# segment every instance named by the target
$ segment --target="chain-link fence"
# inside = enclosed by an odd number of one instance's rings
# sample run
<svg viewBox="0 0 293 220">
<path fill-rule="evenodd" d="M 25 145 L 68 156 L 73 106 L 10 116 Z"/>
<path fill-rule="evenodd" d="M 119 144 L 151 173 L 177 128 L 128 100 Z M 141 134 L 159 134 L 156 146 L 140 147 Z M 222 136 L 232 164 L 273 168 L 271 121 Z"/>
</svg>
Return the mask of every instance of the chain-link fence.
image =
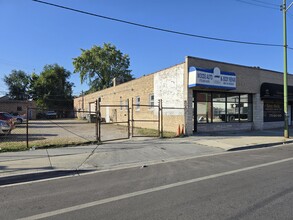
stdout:
<svg viewBox="0 0 293 220">
<path fill-rule="evenodd" d="M 185 116 L 186 118 L 187 112 L 187 108 L 183 107 L 173 107 L 163 106 L 162 104 L 161 113 L 161 122 L 160 120 L 161 126 L 161 136 L 164 137 L 184 136 L 186 131 Z"/>
<path fill-rule="evenodd" d="M 18 116 L 8 115 L 8 113 L 4 113 L 7 114 L 5 117 L 1 117 L 0 124 L 0 151 L 4 151 L 7 149 L 13 150 L 17 150 L 26 146 L 27 132 L 27 127 L 26 123 L 27 121 L 26 116 Z"/>
<path fill-rule="evenodd" d="M 63 146 L 74 145 L 89 144 L 97 141 L 96 127 L 97 127 L 95 123 L 93 123 L 96 113 L 85 111 L 79 111 L 79 112 L 64 110 L 47 110 L 35 108 L 28 108 L 27 113 L 29 117 L 23 119 L 22 123 L 15 122 L 10 133 L 4 134 L 0 136 L 0 145 L 1 151 L 9 151 L 32 148 Z"/>
<path fill-rule="evenodd" d="M 143 105 L 131 103 L 127 101 L 119 104 L 93 103 L 93 107 L 88 111 L 73 111 L 56 109 L 52 110 L 47 110 L 36 108 L 31 108 L 27 109 L 27 117 L 23 117 L 15 119 L 13 128 L 10 132 L 4 133 L 0 135 L 0 145 L 1 151 L 9 151 L 32 148 L 95 144 L 96 143 L 114 140 L 127 139 L 131 137 L 172 137 L 185 134 L 185 121 L 186 109 L 184 108 L 163 106 L 162 101 L 159 102 L 158 105 Z"/>
<path fill-rule="evenodd" d="M 132 112 L 131 119 L 132 137 L 160 137 L 160 131 L 161 109 L 159 105 L 142 105 L 134 104 L 132 101 L 131 114 Z"/>
<path fill-rule="evenodd" d="M 111 104 L 106 104 L 98 105 L 98 112 L 100 112 L 98 123 L 99 128 L 98 139 L 102 142 L 114 140 L 129 139 L 130 137 L 130 112 L 129 103 L 128 101 L 124 104 L 119 105 Z"/>
</svg>

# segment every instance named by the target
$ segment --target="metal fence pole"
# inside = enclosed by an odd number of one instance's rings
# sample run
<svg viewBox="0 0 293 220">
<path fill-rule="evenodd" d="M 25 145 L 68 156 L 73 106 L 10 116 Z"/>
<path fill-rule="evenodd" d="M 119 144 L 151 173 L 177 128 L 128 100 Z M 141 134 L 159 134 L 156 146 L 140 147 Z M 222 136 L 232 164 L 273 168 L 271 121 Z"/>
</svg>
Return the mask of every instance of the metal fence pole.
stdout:
<svg viewBox="0 0 293 220">
<path fill-rule="evenodd" d="M 186 100 L 184 102 L 184 125 L 185 123 L 184 128 L 184 134 L 185 136 L 187 131 L 188 117 L 188 104 Z"/>
<path fill-rule="evenodd" d="M 100 105 L 100 100 L 101 102 L 100 97 L 96 102 L 96 140 L 99 142 L 101 142 L 101 120 Z"/>
<path fill-rule="evenodd" d="M 28 150 L 29 146 L 29 138 L 28 131 L 29 133 L 28 129 L 28 126 L 29 122 L 28 124 L 29 120 L 29 107 L 27 107 L 26 112 L 26 120 L 27 118 L 26 123 L 26 147 Z"/>
<path fill-rule="evenodd" d="M 161 124 L 161 138 L 165 137 L 164 136 L 163 131 L 163 110 L 162 99 L 160 99 L 160 104 L 161 114 L 160 112 L 161 118 L 160 122 Z"/>
<path fill-rule="evenodd" d="M 128 140 L 130 137 L 130 114 L 129 103 L 129 99 L 127 99 L 127 108 L 128 122 Z"/>
<path fill-rule="evenodd" d="M 132 124 L 131 125 L 132 129 L 131 133 L 131 137 L 133 137 L 134 131 L 134 110 L 133 97 L 132 99 L 132 104 L 131 111 L 132 117 L 131 118 Z"/>
<path fill-rule="evenodd" d="M 161 114 L 160 116 L 161 111 L 160 100 L 158 100 L 158 137 L 161 137 Z"/>
<path fill-rule="evenodd" d="M 101 127 L 102 119 L 101 112 L 101 108 L 100 104 L 101 100 L 99 97 L 98 102 L 98 116 L 99 128 L 98 126 L 99 130 L 98 128 L 99 132 L 99 142 L 101 142 Z"/>
<path fill-rule="evenodd" d="M 99 132 L 99 121 L 98 106 L 98 100 L 95 101 L 95 106 L 96 120 L 96 125 L 95 123 L 96 127 L 95 125 L 96 131 L 96 141 L 100 142 L 98 141 L 100 141 Z"/>
</svg>

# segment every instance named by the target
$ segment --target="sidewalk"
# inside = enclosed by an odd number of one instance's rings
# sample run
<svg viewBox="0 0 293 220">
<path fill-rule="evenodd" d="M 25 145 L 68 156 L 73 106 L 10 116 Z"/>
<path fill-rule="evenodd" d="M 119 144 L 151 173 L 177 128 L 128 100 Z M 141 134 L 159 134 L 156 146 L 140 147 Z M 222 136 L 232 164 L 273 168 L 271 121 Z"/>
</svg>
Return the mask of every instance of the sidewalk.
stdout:
<svg viewBox="0 0 293 220">
<path fill-rule="evenodd" d="M 282 129 L 276 129 L 272 130 L 243 132 L 237 132 L 205 134 L 200 134 L 188 137 L 171 139 L 152 139 L 148 138 L 123 141 L 110 142 L 100 145 L 96 145 L 84 146 L 26 151 L 20 152 L 0 153 L 0 181 L 5 177 L 31 173 L 39 173 L 57 171 L 89 171 L 104 170 L 147 165 L 159 162 L 165 162 L 174 160 L 194 157 L 198 156 L 222 153 L 226 151 L 230 151 L 251 148 L 271 146 L 287 143 L 293 143 L 293 138 L 284 139 Z M 289 134 L 293 134 L 293 128 Z"/>
<path fill-rule="evenodd" d="M 212 134 L 211 133 L 209 138 L 208 134 L 198 135 L 204 137 L 203 139 L 197 139 L 194 141 L 198 144 L 201 144 L 206 146 L 210 146 L 222 148 L 223 150 L 230 151 L 245 149 L 253 148 L 257 148 L 276 145 L 286 143 L 293 143 L 293 128 L 290 128 L 289 133 L 292 135 L 288 139 L 284 138 L 284 132 L 281 128 L 279 129 L 274 129 L 258 131 L 242 131 L 244 132 L 237 131 L 226 133 L 228 132 L 220 132 Z"/>
</svg>

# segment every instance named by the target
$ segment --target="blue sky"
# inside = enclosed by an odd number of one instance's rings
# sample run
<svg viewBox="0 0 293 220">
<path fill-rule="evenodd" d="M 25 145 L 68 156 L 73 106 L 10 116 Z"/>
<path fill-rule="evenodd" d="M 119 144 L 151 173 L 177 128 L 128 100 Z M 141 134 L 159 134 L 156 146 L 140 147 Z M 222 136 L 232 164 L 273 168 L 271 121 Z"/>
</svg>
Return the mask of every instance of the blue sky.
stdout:
<svg viewBox="0 0 293 220">
<path fill-rule="evenodd" d="M 40 73 L 44 65 L 57 63 L 73 72 L 72 58 L 78 57 L 81 53 L 80 48 L 89 49 L 94 45 L 101 45 L 105 43 L 112 43 L 119 49 L 130 56 L 132 73 L 136 78 L 182 62 L 187 55 L 243 65 L 254 66 L 283 72 L 283 47 L 265 47 L 221 42 L 183 36 L 132 26 L 45 5 L 29 0 L 0 0 L 0 24 L 1 28 L 0 41 L 0 94 L 8 90 L 3 81 L 4 75 L 8 75 L 13 69 L 22 70 L 28 73 L 35 72 Z M 283 26 L 282 13 L 277 7 L 282 4 L 283 0 L 179 0 L 150 0 L 146 1 L 138 0 L 44 0 L 48 2 L 106 16 L 157 27 L 194 34 L 234 40 L 276 44 L 283 44 Z M 288 10 L 287 20 L 288 36 L 288 45 L 293 47 L 293 7 Z M 80 84 L 79 74 L 72 74 L 70 81 L 75 84 L 74 91 L 75 96 L 89 87 L 85 84 Z M 293 65 L 292 60 L 293 50 L 288 50 L 288 72 L 293 74 Z M 288 0 L 288 6 L 293 0 Z"/>
</svg>

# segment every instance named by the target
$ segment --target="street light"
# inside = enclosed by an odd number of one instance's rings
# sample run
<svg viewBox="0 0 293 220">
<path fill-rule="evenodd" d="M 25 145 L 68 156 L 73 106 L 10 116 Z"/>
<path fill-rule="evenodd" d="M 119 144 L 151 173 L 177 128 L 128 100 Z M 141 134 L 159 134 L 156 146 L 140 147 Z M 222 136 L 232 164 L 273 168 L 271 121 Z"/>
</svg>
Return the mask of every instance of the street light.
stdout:
<svg viewBox="0 0 293 220">
<path fill-rule="evenodd" d="M 283 6 L 282 4 L 281 9 L 283 12 L 283 29 L 284 47 L 284 71 L 283 75 L 284 85 L 283 84 L 284 90 L 284 132 L 284 136 L 285 138 L 289 138 L 289 129 L 288 124 L 289 126 L 288 118 L 289 120 L 288 109 L 288 82 L 287 78 L 288 74 L 287 69 L 287 46 L 288 48 L 287 41 L 287 29 L 286 18 L 287 14 L 286 14 L 289 9 L 293 4 L 293 1 L 287 8 L 286 4 L 286 0 L 283 0 Z"/>
</svg>

